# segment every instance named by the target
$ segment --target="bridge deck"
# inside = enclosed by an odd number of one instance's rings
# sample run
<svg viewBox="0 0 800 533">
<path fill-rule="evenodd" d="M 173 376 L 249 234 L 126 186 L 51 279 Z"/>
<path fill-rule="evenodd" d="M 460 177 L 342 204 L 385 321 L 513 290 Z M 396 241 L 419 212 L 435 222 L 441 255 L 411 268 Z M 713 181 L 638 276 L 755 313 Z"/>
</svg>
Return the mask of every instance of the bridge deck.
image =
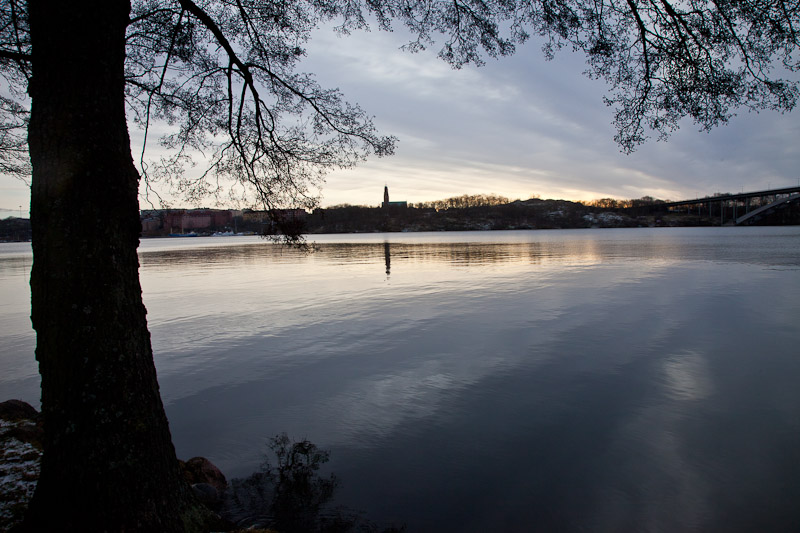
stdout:
<svg viewBox="0 0 800 533">
<path fill-rule="evenodd" d="M 673 207 L 702 204 L 710 202 L 717 202 L 769 196 L 800 193 L 800 187 L 789 187 L 778 189 L 771 189 L 741 193 L 724 195 L 687 200 L 672 202 L 668 202 L 657 204 L 660 207 Z"/>
<path fill-rule="evenodd" d="M 760 207 L 736 219 L 735 223 L 738 225 L 759 214 L 772 209 L 779 205 L 800 199 L 800 192 L 789 196 L 780 198 L 769 204 Z"/>
</svg>

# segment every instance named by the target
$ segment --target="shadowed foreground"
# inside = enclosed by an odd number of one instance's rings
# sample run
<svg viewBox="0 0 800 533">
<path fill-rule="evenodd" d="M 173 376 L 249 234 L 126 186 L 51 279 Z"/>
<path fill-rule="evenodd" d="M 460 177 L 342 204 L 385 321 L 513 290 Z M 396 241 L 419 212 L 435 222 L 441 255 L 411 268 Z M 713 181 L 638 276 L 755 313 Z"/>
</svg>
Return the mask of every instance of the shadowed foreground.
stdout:
<svg viewBox="0 0 800 533">
<path fill-rule="evenodd" d="M 330 454 L 305 439 L 293 443 L 285 433 L 270 439 L 269 449 L 274 459 L 274 465 L 268 457 L 259 471 L 244 479 L 234 479 L 229 485 L 222 473 L 206 459 L 197 457 L 181 463 L 183 475 L 198 499 L 219 518 L 209 523 L 210 529 L 216 531 L 233 531 L 256 528 L 285 533 L 326 533 L 355 531 L 392 533 L 405 530 L 394 527 L 383 529 L 351 509 L 333 504 L 334 493 L 339 482 L 335 475 L 321 476 L 318 469 L 328 460 Z M 39 478 L 43 435 L 40 414 L 30 405 L 17 399 L 0 403 L 0 444 L 2 448 L 0 467 L 0 531 L 11 531 L 20 526 Z"/>
</svg>

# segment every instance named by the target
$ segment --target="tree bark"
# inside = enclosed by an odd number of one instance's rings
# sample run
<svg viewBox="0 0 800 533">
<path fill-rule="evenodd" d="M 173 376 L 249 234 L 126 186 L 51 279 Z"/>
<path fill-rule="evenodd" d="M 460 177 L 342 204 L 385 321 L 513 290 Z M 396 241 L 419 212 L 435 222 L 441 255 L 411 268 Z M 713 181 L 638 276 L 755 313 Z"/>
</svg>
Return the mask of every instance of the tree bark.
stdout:
<svg viewBox="0 0 800 533">
<path fill-rule="evenodd" d="M 186 516 L 197 509 L 189 488 L 182 480 L 159 392 L 139 280 L 137 251 L 140 228 L 138 205 L 138 175 L 131 156 L 124 97 L 125 34 L 131 4 L 124 0 L 50 2 L 30 1 L 33 77 L 29 87 L 32 105 L 28 144 L 33 168 L 31 211 L 34 259 L 31 277 L 33 326 L 37 335 L 36 355 L 42 379 L 42 407 L 45 435 L 41 475 L 26 518 L 25 529 L 37 531 L 184 531 Z"/>
</svg>

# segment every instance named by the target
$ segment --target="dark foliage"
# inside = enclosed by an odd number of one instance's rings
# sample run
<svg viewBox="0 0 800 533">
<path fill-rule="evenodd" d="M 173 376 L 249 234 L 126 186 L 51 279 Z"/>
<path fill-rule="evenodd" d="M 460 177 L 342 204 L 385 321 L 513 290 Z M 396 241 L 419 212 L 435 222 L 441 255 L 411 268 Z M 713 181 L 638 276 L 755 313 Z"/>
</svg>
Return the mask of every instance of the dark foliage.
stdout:
<svg viewBox="0 0 800 533">
<path fill-rule="evenodd" d="M 31 227 L 30 220 L 21 218 L 11 217 L 0 220 L 0 242 L 19 242 L 30 241 L 31 237 Z"/>
<path fill-rule="evenodd" d="M 415 207 L 395 209 L 343 206 L 317 210 L 305 220 L 309 233 L 332 233 L 394 231 L 447 231 L 525 229 L 579 228 L 597 225 L 614 227 L 625 226 L 636 226 L 641 223 L 630 217 L 609 218 L 599 223 L 585 216 L 601 210 L 578 203 L 562 200 L 549 200 L 532 199 L 501 204 L 482 205 L 471 207 L 453 207 L 439 210 L 425 207 Z M 436 205 L 443 202 L 430 202 Z"/>
</svg>

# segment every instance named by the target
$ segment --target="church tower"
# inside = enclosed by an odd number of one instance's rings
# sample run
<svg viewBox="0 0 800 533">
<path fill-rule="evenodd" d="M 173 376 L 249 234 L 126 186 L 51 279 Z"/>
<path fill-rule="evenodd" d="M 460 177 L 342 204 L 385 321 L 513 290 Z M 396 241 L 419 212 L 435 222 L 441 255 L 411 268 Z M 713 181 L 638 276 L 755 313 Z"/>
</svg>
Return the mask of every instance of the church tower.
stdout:
<svg viewBox="0 0 800 533">
<path fill-rule="evenodd" d="M 384 200 L 382 204 L 382 208 L 388 209 L 392 209 L 407 208 L 407 201 L 398 201 L 390 202 L 389 198 L 388 185 L 386 185 L 384 189 Z"/>
</svg>

